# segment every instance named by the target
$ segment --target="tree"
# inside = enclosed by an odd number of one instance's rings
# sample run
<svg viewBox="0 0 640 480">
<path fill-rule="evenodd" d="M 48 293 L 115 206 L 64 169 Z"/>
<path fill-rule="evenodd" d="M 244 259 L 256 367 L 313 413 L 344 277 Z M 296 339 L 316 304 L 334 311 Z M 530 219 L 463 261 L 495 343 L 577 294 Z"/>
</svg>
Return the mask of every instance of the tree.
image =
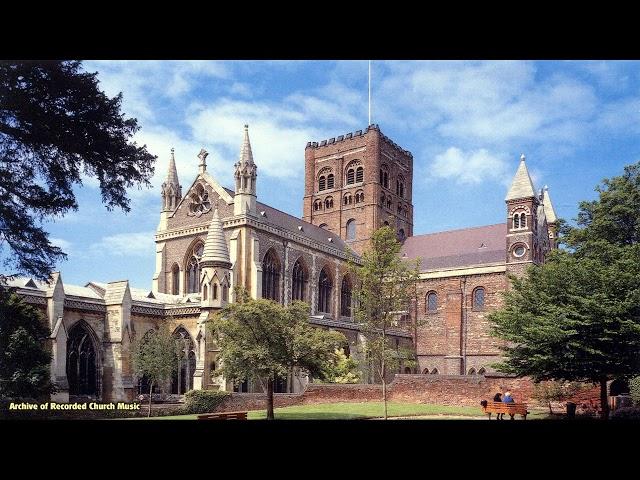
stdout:
<svg viewBox="0 0 640 480">
<path fill-rule="evenodd" d="M 164 328 L 156 331 L 152 330 L 139 340 L 133 343 L 132 348 L 132 358 L 134 371 L 140 376 L 146 376 L 149 383 L 149 409 L 148 416 L 151 416 L 152 394 L 153 386 L 165 382 L 170 379 L 173 372 L 177 369 L 181 350 L 177 340 L 168 329 Z"/>
<path fill-rule="evenodd" d="M 414 266 L 402 260 L 399 255 L 401 246 L 392 227 L 384 226 L 372 234 L 371 247 L 363 253 L 361 265 L 351 264 L 351 268 L 357 280 L 354 290 L 355 306 L 355 319 L 367 341 L 363 347 L 365 355 L 372 363 L 382 383 L 382 392 L 384 407 L 384 418 L 387 419 L 387 404 L 386 375 L 388 371 L 403 364 L 407 365 L 415 363 L 413 350 L 400 348 L 390 344 L 389 332 L 398 327 L 398 317 L 409 311 L 410 305 L 415 296 L 415 285 L 419 278 L 419 259 Z"/>
<path fill-rule="evenodd" d="M 270 300 L 262 299 L 251 299 L 246 292 L 239 290 L 237 294 L 239 302 L 228 305 L 214 316 L 209 323 L 210 331 L 220 350 L 218 360 L 221 365 L 220 374 L 235 381 L 241 381 L 251 378 L 266 379 L 267 395 L 267 419 L 274 420 L 273 385 L 276 378 L 287 375 L 292 369 L 297 368 L 312 375 L 320 375 L 335 358 L 335 350 L 346 344 L 346 339 L 342 333 L 328 331 L 311 325 L 308 320 L 309 307 L 306 303 L 297 301 L 285 306 Z"/>
<path fill-rule="evenodd" d="M 563 224 L 559 240 L 567 249 L 552 253 L 544 265 L 532 267 L 522 279 L 511 278 L 512 290 L 505 295 L 505 307 L 489 316 L 494 325 L 493 334 L 510 342 L 504 349 L 506 359 L 498 369 L 521 376 L 530 376 L 536 380 L 555 379 L 589 381 L 599 384 L 603 420 L 608 418 L 607 381 L 640 373 L 640 247 L 638 231 L 640 227 L 640 163 L 626 168 L 623 176 L 604 180 L 602 186 L 597 188 L 599 199 L 591 202 L 581 202 L 576 227 Z"/>
<path fill-rule="evenodd" d="M 49 337 L 50 333 L 39 310 L 27 304 L 17 295 L 6 289 L 0 289 L 0 397 L 13 398 L 29 398 L 38 399 L 44 397 L 53 392 L 53 387 L 50 381 L 50 365 L 51 355 L 46 346 L 46 341 Z"/>
<path fill-rule="evenodd" d="M 319 383 L 338 383 L 342 384 L 353 383 L 359 383 L 361 379 L 361 372 L 358 368 L 358 363 L 354 357 L 346 355 L 344 349 L 340 348 L 335 350 L 335 357 L 332 361 L 328 363 L 325 369 L 318 380 Z"/>
<path fill-rule="evenodd" d="M 552 405 L 551 401 L 562 401 L 571 398 L 582 389 L 583 384 L 576 382 L 552 381 L 545 381 L 534 384 L 533 398 L 543 403 L 548 403 L 550 414 L 553 414 Z"/>
<path fill-rule="evenodd" d="M 110 99 L 98 87 L 97 73 L 83 72 L 79 61 L 21 62 L 1 61 L 0 66 L 0 198 L 0 253 L 6 245 L 9 251 L 2 264 L 42 280 L 47 280 L 57 261 L 67 258 L 61 248 L 51 245 L 47 232 L 38 224 L 43 220 L 57 217 L 78 208 L 72 186 L 82 184 L 81 174 L 99 179 L 102 200 L 109 211 L 118 206 L 126 212 L 130 209 L 126 189 L 133 186 L 149 186 L 156 157 L 129 140 L 139 128 L 136 119 L 126 118 L 120 110 L 122 94 Z"/>
</svg>

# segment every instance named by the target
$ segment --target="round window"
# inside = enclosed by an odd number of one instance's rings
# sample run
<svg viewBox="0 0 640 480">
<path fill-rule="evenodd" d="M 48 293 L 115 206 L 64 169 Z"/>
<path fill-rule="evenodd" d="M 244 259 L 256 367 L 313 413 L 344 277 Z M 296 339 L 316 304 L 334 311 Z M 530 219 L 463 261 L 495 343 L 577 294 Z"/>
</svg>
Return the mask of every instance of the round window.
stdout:
<svg viewBox="0 0 640 480">
<path fill-rule="evenodd" d="M 514 256 L 519 257 L 523 257 L 526 252 L 526 250 L 524 246 L 520 245 L 516 247 L 515 247 L 513 251 Z"/>
</svg>

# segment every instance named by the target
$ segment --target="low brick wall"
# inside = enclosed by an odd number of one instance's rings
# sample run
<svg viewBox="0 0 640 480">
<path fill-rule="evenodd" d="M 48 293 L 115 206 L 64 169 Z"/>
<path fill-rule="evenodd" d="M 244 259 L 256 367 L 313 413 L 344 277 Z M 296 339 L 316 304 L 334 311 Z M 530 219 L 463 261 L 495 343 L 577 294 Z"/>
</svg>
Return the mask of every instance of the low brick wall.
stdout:
<svg viewBox="0 0 640 480">
<path fill-rule="evenodd" d="M 477 406 L 482 399 L 491 400 L 496 393 L 510 390 L 517 402 L 531 402 L 532 382 L 527 379 L 485 376 L 433 375 L 418 375 L 398 374 L 388 386 L 388 400 L 409 403 L 420 403 L 471 406 Z M 301 404 L 312 404 L 342 402 L 358 402 L 381 401 L 382 386 L 367 384 L 309 384 L 303 393 L 293 394 L 274 394 L 274 407 L 282 407 Z M 262 410 L 266 409 L 266 394 L 258 393 L 235 393 L 220 406 L 217 411 Z"/>
</svg>

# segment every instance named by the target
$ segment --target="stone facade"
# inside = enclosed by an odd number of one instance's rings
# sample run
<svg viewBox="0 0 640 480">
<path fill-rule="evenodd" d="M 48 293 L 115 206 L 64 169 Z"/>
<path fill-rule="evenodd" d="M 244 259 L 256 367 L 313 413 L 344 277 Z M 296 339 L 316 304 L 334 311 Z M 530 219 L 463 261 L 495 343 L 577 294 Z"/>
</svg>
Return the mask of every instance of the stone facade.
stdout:
<svg viewBox="0 0 640 480">
<path fill-rule="evenodd" d="M 310 304 L 309 321 L 320 328 L 336 329 L 348 337 L 351 353 L 357 356 L 364 338 L 351 318 L 349 288 L 348 261 L 358 262 L 374 231 L 386 223 L 395 228 L 403 245 L 401 254 L 404 259 L 422 259 L 417 301 L 406 311 L 405 323 L 390 333 L 390 344 L 415 349 L 419 366 L 412 373 L 427 374 L 406 384 L 421 388 L 437 393 L 430 379 L 434 374 L 447 375 L 451 382 L 477 382 L 452 379 L 469 373 L 492 374 L 491 363 L 499 359 L 499 343 L 489 335 L 488 313 L 501 305 L 501 295 L 508 287 L 507 273 L 521 274 L 528 265 L 542 262 L 552 246 L 556 219 L 547 190 L 536 194 L 523 157 L 506 200 L 507 224 L 414 236 L 412 193 L 413 156 L 385 136 L 375 124 L 364 130 L 309 144 L 305 148 L 305 189 L 302 220 L 257 201 L 258 164 L 254 163 L 247 126 L 235 170 L 234 190 L 223 187 L 207 170 L 207 151 L 198 154 L 199 172 L 187 189 L 180 185 L 172 149 L 167 179 L 162 186 L 162 203 L 156 236 L 156 264 L 151 291 L 134 288 L 126 280 L 107 283 L 89 282 L 84 287 L 63 284 L 61 273 L 53 273 L 49 284 L 18 278 L 12 284 L 25 299 L 43 310 L 51 329 L 52 377 L 58 388 L 55 399 L 61 401 L 76 397 L 90 397 L 105 400 L 131 400 L 141 393 L 146 379 L 135 376 L 131 360 L 131 343 L 155 329 L 166 326 L 184 343 L 184 358 L 172 381 L 158 387 L 158 393 L 179 395 L 190 389 L 234 389 L 232 382 L 215 376 L 218 351 L 203 327 L 208 317 L 234 299 L 234 287 L 243 286 L 253 298 L 270 298 L 287 305 L 296 297 Z M 277 385 L 277 392 L 303 392 L 309 379 L 293 373 Z M 358 391 L 378 391 L 373 387 L 344 387 L 338 398 L 352 398 Z M 243 391 L 262 392 L 262 385 L 249 383 L 239 387 Z M 394 395 L 403 395 L 413 387 L 396 385 Z M 380 380 L 367 368 L 366 384 Z M 315 388 L 312 384 L 305 395 L 313 397 Z M 388 382 L 398 372 L 388 372 Z"/>
</svg>

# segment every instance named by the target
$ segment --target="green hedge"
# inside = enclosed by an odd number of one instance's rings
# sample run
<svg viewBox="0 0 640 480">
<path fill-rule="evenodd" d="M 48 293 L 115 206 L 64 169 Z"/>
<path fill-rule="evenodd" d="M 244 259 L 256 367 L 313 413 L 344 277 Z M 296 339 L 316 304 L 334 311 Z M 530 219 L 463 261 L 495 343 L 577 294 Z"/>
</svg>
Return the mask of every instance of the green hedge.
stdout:
<svg viewBox="0 0 640 480">
<path fill-rule="evenodd" d="M 182 411 L 186 414 L 213 413 L 218 406 L 227 398 L 231 396 L 229 392 L 210 390 L 191 390 L 186 393 L 185 398 L 185 404 Z"/>
</svg>

